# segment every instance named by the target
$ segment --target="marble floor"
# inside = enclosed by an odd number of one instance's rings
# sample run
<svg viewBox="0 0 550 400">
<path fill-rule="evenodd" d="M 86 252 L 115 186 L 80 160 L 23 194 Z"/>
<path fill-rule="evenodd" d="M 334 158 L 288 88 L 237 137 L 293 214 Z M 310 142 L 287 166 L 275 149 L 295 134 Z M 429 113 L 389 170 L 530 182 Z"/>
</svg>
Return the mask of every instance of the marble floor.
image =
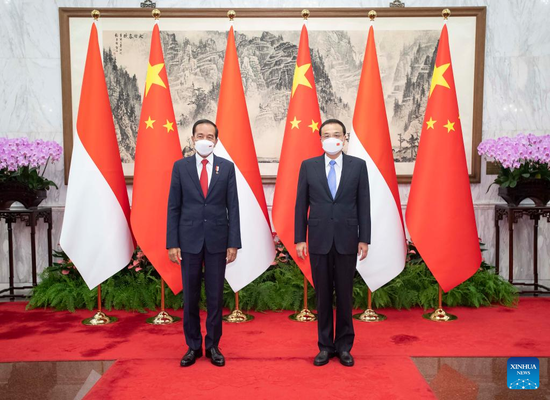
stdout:
<svg viewBox="0 0 550 400">
<path fill-rule="evenodd" d="M 413 361 L 437 398 L 441 400 L 530 399 L 550 399 L 550 372 L 548 358 L 539 358 L 540 366 L 540 388 L 536 390 L 511 390 L 507 388 L 507 358 L 497 357 L 457 357 L 453 358 L 427 357 L 413 357 Z M 0 363 L 0 397 L 5 400 L 46 399 L 64 400 L 69 399 L 81 400 L 115 361 L 83 361 L 79 362 L 28 362 Z"/>
<path fill-rule="evenodd" d="M 479 400 L 506 399 L 550 399 L 550 388 L 549 383 L 550 379 L 549 358 L 539 358 L 540 389 L 534 390 L 510 390 L 507 386 L 507 362 L 508 358 L 500 357 L 491 358 L 465 357 L 446 358 L 434 357 L 412 357 L 413 361 L 439 400 L 464 400 L 475 399 Z"/>
<path fill-rule="evenodd" d="M 115 361 L 79 361 L 77 362 L 26 362 L 0 363 L 0 398 L 4 400 L 29 400 L 33 399 L 78 400 L 82 399 Z"/>
</svg>

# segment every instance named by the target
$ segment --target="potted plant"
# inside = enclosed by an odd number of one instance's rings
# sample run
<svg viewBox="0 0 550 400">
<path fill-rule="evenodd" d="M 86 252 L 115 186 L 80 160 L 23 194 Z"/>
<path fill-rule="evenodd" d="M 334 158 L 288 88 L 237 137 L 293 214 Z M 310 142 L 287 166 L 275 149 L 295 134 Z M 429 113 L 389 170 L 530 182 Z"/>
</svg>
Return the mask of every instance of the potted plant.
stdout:
<svg viewBox="0 0 550 400">
<path fill-rule="evenodd" d="M 478 153 L 490 161 L 496 162 L 499 167 L 499 173 L 493 184 L 499 185 L 498 193 L 510 206 L 517 206 L 525 199 L 530 198 L 538 206 L 545 206 L 550 200 L 550 135 L 537 136 L 533 134 L 520 134 L 513 138 L 503 137 L 495 139 L 489 139 L 482 141 L 478 147 Z"/>
<path fill-rule="evenodd" d="M 44 177 L 44 173 L 50 161 L 54 162 L 60 159 L 62 152 L 62 147 L 54 141 L 35 140 L 30 142 L 27 138 L 0 138 L 0 209 L 8 209 L 16 200 L 28 208 L 37 207 L 46 197 L 46 191 L 52 186 L 57 188 L 56 184 Z"/>
</svg>

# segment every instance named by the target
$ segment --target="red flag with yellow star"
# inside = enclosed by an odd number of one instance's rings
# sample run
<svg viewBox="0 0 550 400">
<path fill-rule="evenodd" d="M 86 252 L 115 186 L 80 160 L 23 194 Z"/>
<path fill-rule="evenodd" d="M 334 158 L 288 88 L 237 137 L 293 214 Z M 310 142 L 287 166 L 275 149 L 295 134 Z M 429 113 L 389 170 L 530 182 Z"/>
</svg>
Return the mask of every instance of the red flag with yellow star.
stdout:
<svg viewBox="0 0 550 400">
<path fill-rule="evenodd" d="M 131 218 L 131 225 L 137 242 L 146 256 L 175 294 L 182 290 L 181 270 L 178 264 L 172 263 L 169 259 L 165 244 L 167 217 L 167 207 L 173 163 L 182 157 L 181 149 L 163 56 L 158 25 L 154 25 L 152 36 L 149 61 L 136 146 Z"/>
<path fill-rule="evenodd" d="M 411 238 L 427 265 L 442 288 L 446 292 L 468 279 L 480 268 L 481 256 L 472 199 L 468 172 L 450 53 L 447 28 L 445 24 L 441 33 L 426 112 L 414 170 L 406 213 L 406 221 Z"/>
<path fill-rule="evenodd" d="M 274 196 L 272 215 L 275 229 L 281 241 L 286 247 L 292 257 L 309 281 L 313 284 L 309 259 L 302 260 L 297 255 L 294 242 L 294 229 L 295 207 L 298 180 L 300 167 L 303 160 L 323 154 L 320 140 L 319 131 L 321 120 L 310 54 L 307 29 L 304 24 L 302 29 L 293 81 L 278 171 Z"/>
</svg>

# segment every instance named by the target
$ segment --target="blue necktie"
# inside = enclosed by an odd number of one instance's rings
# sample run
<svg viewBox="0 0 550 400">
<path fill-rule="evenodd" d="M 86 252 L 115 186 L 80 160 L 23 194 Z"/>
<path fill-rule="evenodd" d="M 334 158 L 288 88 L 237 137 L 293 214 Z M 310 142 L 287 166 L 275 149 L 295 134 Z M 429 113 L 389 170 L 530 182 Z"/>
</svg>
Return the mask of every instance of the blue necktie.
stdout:
<svg viewBox="0 0 550 400">
<path fill-rule="evenodd" d="M 334 200 L 336 193 L 337 189 L 336 184 L 336 174 L 334 166 L 336 163 L 336 161 L 332 160 L 329 162 L 330 168 L 328 175 L 328 185 L 333 198 Z"/>
</svg>

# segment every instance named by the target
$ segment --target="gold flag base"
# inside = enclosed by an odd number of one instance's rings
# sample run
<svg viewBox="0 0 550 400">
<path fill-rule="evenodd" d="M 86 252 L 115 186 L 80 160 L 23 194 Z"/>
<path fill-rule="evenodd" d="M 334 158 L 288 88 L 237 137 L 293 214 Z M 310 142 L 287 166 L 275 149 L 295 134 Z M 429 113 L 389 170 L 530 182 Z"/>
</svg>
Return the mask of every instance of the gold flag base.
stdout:
<svg viewBox="0 0 550 400">
<path fill-rule="evenodd" d="M 382 321 L 387 319 L 386 315 L 381 314 L 377 314 L 373 309 L 369 308 L 370 309 L 366 309 L 363 313 L 358 313 L 354 315 L 353 314 L 353 318 L 364 322 L 377 322 Z"/>
<path fill-rule="evenodd" d="M 458 317 L 454 315 L 446 313 L 442 308 L 437 308 L 433 313 L 429 313 L 423 314 L 423 318 L 433 321 L 438 322 L 446 322 L 456 320 Z"/>
<path fill-rule="evenodd" d="M 157 325 L 167 325 L 181 320 L 181 318 L 168 314 L 166 311 L 160 311 L 155 317 L 151 317 L 146 319 L 146 322 L 150 324 Z"/>
<path fill-rule="evenodd" d="M 95 326 L 100 325 L 104 325 L 116 322 L 119 318 L 108 316 L 101 311 L 99 311 L 91 318 L 83 319 L 82 324 L 87 325 L 91 325 Z"/>
<path fill-rule="evenodd" d="M 232 323 L 242 323 L 250 321 L 254 319 L 254 316 L 247 314 L 243 313 L 240 309 L 236 309 L 229 314 L 222 317 L 222 318 L 225 322 Z"/>
<path fill-rule="evenodd" d="M 317 320 L 317 316 L 311 311 L 307 308 L 304 308 L 298 313 L 293 314 L 289 316 L 289 319 L 300 322 L 310 322 L 315 321 Z"/>
</svg>

